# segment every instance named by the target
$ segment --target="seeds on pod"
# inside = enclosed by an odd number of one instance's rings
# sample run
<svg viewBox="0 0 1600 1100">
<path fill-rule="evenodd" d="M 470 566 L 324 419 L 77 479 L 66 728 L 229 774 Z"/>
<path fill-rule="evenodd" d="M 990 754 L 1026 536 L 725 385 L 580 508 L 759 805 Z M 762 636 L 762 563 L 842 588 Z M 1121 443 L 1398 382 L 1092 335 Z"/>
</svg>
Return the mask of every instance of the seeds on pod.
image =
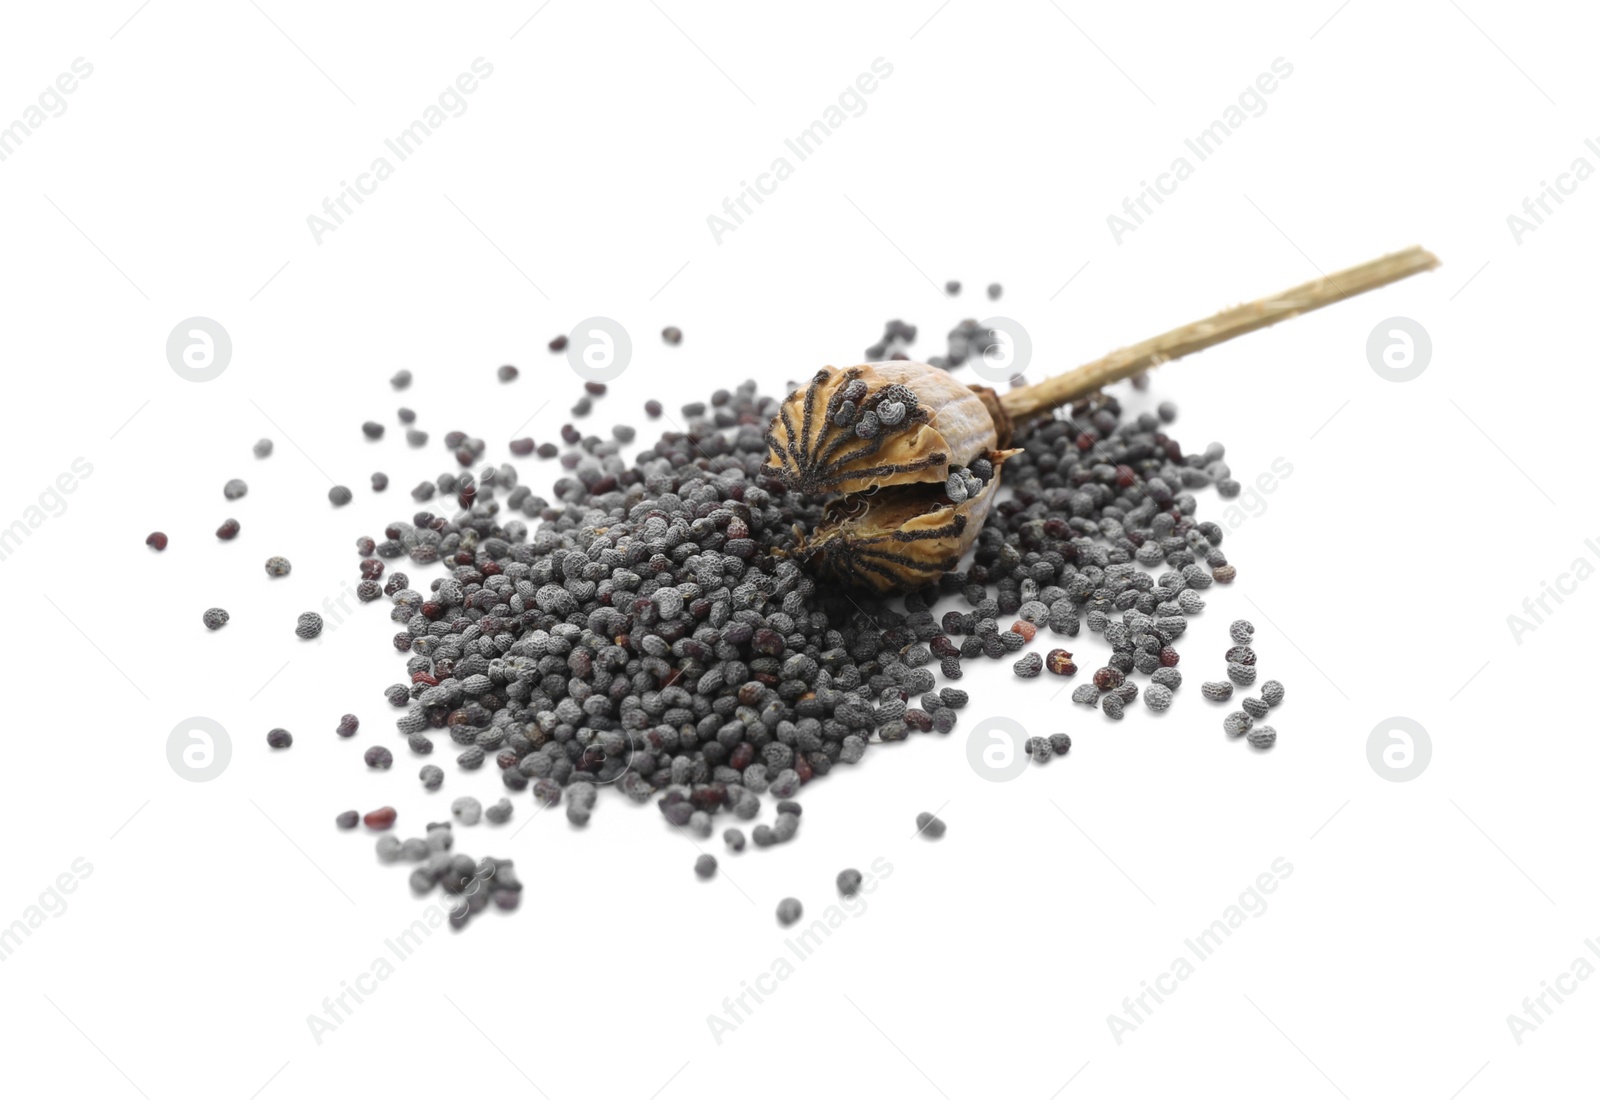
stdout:
<svg viewBox="0 0 1600 1100">
<path fill-rule="evenodd" d="M 1274 728 L 1270 726 L 1261 726 L 1249 731 L 1248 740 L 1252 747 L 1262 750 L 1271 748 L 1275 742 L 1277 734 Z"/>
<path fill-rule="evenodd" d="M 1206 699 L 1216 702 L 1226 701 L 1231 697 L 1235 686 L 1229 682 L 1204 682 L 1201 687 L 1201 693 Z"/>
<path fill-rule="evenodd" d="M 1264 682 L 1260 689 L 1260 696 L 1268 705 L 1274 707 L 1283 701 L 1284 695 L 1284 688 L 1282 684 L 1274 679 Z"/>
</svg>

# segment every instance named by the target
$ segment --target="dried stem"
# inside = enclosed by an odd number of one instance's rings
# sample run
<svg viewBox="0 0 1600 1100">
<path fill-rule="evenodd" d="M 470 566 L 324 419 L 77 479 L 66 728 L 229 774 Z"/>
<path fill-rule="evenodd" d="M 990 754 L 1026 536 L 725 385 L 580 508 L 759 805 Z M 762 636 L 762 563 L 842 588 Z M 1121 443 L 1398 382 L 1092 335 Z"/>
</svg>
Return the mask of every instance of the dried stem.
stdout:
<svg viewBox="0 0 1600 1100">
<path fill-rule="evenodd" d="M 1017 422 L 1034 418 L 1138 373 L 1261 328 L 1436 267 L 1439 259 L 1417 245 L 1312 281 L 1267 298 L 1246 303 L 1117 351 L 1066 373 L 999 396 L 1003 408 Z"/>
</svg>

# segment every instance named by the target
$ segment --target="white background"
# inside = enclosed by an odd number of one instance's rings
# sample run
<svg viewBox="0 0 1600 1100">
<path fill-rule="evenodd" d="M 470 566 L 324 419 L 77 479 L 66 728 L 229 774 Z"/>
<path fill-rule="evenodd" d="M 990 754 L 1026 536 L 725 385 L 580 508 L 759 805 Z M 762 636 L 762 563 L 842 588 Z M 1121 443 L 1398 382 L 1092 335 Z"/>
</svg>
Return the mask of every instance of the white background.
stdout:
<svg viewBox="0 0 1600 1100">
<path fill-rule="evenodd" d="M 0 925 L 20 918 L 78 857 L 93 870 L 0 967 L 0 1029 L 11 1091 L 116 1097 L 414 1095 L 483 1087 L 505 1095 L 1016 1096 L 1519 1096 L 1585 1087 L 1600 984 L 1589 980 L 1516 1043 L 1506 1017 L 1570 969 L 1600 925 L 1593 859 L 1592 588 L 1583 584 L 1517 644 L 1506 619 L 1594 549 L 1587 419 L 1598 392 L 1589 335 L 1600 183 L 1586 182 L 1520 244 L 1505 220 L 1597 138 L 1593 15 L 1566 3 L 1085 4 L 1069 1 L 761 5 L 541 0 L 477 5 L 123 2 L 8 7 L 0 40 L 0 122 L 19 116 L 79 56 L 94 72 L 0 167 L 6 425 L 0 525 L 19 519 L 78 457 L 93 471 L 0 567 L 7 600 L 7 852 Z M 492 768 L 424 794 L 407 751 L 388 774 L 361 766 L 367 744 L 398 744 L 381 689 L 402 675 L 383 602 L 302 644 L 293 620 L 357 581 L 353 540 L 413 511 L 407 488 L 454 465 L 439 440 L 452 427 L 489 439 L 495 462 L 514 432 L 554 439 L 579 383 L 544 342 L 596 313 L 629 327 L 636 358 L 590 423 L 635 422 L 647 396 L 677 405 L 749 376 L 771 392 L 827 363 L 854 363 L 890 316 L 920 325 L 922 356 L 961 318 L 1002 310 L 1032 333 L 1036 379 L 1166 328 L 1415 242 L 1443 258 L 1440 270 L 1165 368 L 1131 409 L 1174 399 L 1186 451 L 1219 439 L 1247 485 L 1281 458 L 1293 467 L 1223 544 L 1238 570 L 1180 645 L 1186 682 L 1170 712 L 1113 723 L 994 663 L 974 662 L 958 731 L 889 747 L 805 790 L 802 834 L 792 845 L 728 858 L 712 883 L 693 878 L 694 849 L 656 814 L 608 794 L 582 833 L 557 813 L 458 830 L 460 850 L 513 857 L 528 888 L 521 911 L 435 935 L 319 1044 L 306 1023 L 424 909 L 364 836 L 333 829 L 337 811 L 394 804 L 407 837 L 464 793 L 499 797 Z M 706 1019 L 786 951 L 772 909 L 787 894 L 821 915 L 838 869 L 891 863 L 875 894 L 735 1030 L 714 1041 Z M 1288 685 L 1270 754 L 1227 739 L 1197 683 L 1220 676 L 1228 621 L 1253 618 L 1263 673 Z M 316 243 L 305 221 L 480 56 L 494 74 L 343 226 Z M 716 244 L 705 220 L 881 56 L 894 75 L 736 231 Z M 1281 56 L 1294 74 L 1143 226 L 1117 243 L 1105 221 Z M 1294 867 L 1260 912 L 1119 1044 L 1106 1023 L 1281 856 Z M 995 785 L 968 768 L 965 739 L 990 714 L 1074 736 L 1072 755 Z M 234 358 L 218 380 L 194 385 L 168 369 L 167 333 L 195 314 L 227 326 Z M 232 764 L 211 783 L 187 783 L 166 762 L 168 731 L 199 714 L 231 731 Z M 1434 358 L 1415 382 L 1380 379 L 1364 353 L 1371 329 L 1396 314 L 1428 328 Z M 1420 778 L 1390 783 L 1367 762 L 1368 733 L 1394 715 L 1422 723 L 1434 754 Z M 406 449 L 393 412 L 416 407 L 430 447 Z M 941 807 L 945 839 L 913 839 L 916 812 Z M 330 478 L 357 491 L 345 510 L 326 504 Z M 261 562 L 281 552 L 295 572 L 269 582 Z M 519 461 L 526 479 L 547 486 L 555 465 Z M 274 725 L 297 735 L 289 753 L 265 748 Z M 364 722 L 351 742 L 332 735 L 346 710 Z M 1104 644 L 1086 636 L 1073 648 L 1092 670 Z M 402 397 L 385 380 L 404 365 L 418 380 Z M 233 614 L 217 634 L 199 622 L 214 604 Z M 244 532 L 226 545 L 211 533 L 230 514 Z"/>
</svg>

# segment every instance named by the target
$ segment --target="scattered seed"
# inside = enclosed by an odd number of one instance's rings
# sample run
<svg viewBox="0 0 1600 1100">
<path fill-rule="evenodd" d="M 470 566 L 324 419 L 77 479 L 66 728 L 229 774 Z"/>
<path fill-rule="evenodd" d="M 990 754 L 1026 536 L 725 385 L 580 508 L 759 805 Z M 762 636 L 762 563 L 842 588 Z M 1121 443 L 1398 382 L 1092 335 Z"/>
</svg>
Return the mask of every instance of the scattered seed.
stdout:
<svg viewBox="0 0 1600 1100">
<path fill-rule="evenodd" d="M 261 459 L 267 458 L 272 454 L 273 448 L 273 440 L 264 437 L 260 439 L 254 444 L 252 449 L 256 458 Z"/>
<path fill-rule="evenodd" d="M 515 380 L 519 374 L 518 368 L 512 365 L 501 365 L 497 371 L 497 378 L 503 383 Z"/>
<path fill-rule="evenodd" d="M 353 497 L 351 490 L 344 486 L 336 485 L 328 490 L 328 500 L 336 507 L 340 507 L 349 503 Z"/>
<path fill-rule="evenodd" d="M 1269 749 L 1274 745 L 1277 735 L 1275 729 L 1270 726 L 1259 726 L 1249 731 L 1247 738 L 1252 747 L 1261 750 Z"/>
<path fill-rule="evenodd" d="M 397 390 L 403 390 L 411 385 L 413 378 L 412 374 L 409 370 L 401 369 L 394 374 L 390 379 L 390 383 L 393 388 Z"/>
<path fill-rule="evenodd" d="M 436 765 L 424 765 L 419 773 L 419 778 L 426 790 L 436 790 L 441 786 L 444 779 L 444 771 Z"/>
<path fill-rule="evenodd" d="M 374 492 L 382 492 L 388 487 L 389 481 L 387 474 L 380 472 L 374 472 L 371 476 L 371 487 Z"/>
<path fill-rule="evenodd" d="M 1249 731 L 1253 723 L 1249 715 L 1242 711 L 1230 712 L 1224 719 L 1223 727 L 1230 737 L 1237 737 L 1243 735 Z"/>
<path fill-rule="evenodd" d="M 388 748 L 381 746 L 372 746 L 365 751 L 363 759 L 369 768 L 378 769 L 389 769 L 393 763 L 393 754 Z"/>
<path fill-rule="evenodd" d="M 1216 702 L 1226 701 L 1231 698 L 1235 686 L 1229 682 L 1204 682 L 1201 686 L 1201 693 L 1204 698 Z"/>
<path fill-rule="evenodd" d="M 1158 683 L 1153 682 L 1144 687 L 1143 697 L 1145 704 L 1150 710 L 1158 712 L 1164 711 L 1170 707 L 1173 696 L 1170 689 Z"/>
<path fill-rule="evenodd" d="M 230 617 L 228 612 L 221 608 L 212 607 L 206 610 L 202 617 L 204 625 L 210 630 L 218 630 L 228 622 Z"/>
<path fill-rule="evenodd" d="M 702 879 L 711 879 L 717 871 L 717 861 L 715 857 L 709 854 L 702 854 L 696 858 L 694 866 L 695 874 Z"/>
<path fill-rule="evenodd" d="M 269 747 L 276 749 L 286 749 L 292 745 L 293 738 L 289 731 L 281 728 L 274 728 L 267 733 L 266 738 Z"/>
<path fill-rule="evenodd" d="M 800 902 L 792 896 L 784 899 L 778 904 L 776 912 L 778 922 L 784 926 L 790 926 L 800 919 L 803 910 Z"/>
<path fill-rule="evenodd" d="M 671 346 L 676 346 L 681 344 L 683 335 L 680 329 L 675 326 L 668 326 L 662 330 L 661 336 L 665 343 Z"/>
<path fill-rule="evenodd" d="M 218 540 L 231 540 L 239 534 L 240 530 L 240 524 L 236 519 L 228 518 L 217 529 L 215 533 Z"/>
<path fill-rule="evenodd" d="M 1091 682 L 1079 685 L 1072 693 L 1071 699 L 1074 703 L 1091 706 L 1097 706 L 1099 699 L 1099 689 Z"/>
<path fill-rule="evenodd" d="M 379 422 L 368 420 L 361 425 L 362 432 L 368 439 L 375 440 L 381 439 L 385 430 L 385 426 Z"/>
<path fill-rule="evenodd" d="M 1037 677 L 1042 669 L 1044 662 L 1042 657 L 1037 653 L 1030 653 L 1013 664 L 1013 670 L 1016 675 L 1023 678 L 1030 678 Z"/>
<path fill-rule="evenodd" d="M 155 531 L 148 535 L 145 541 L 146 545 L 157 551 L 162 551 L 166 549 L 169 540 L 167 535 L 159 531 Z"/>
<path fill-rule="evenodd" d="M 298 617 L 295 633 L 302 639 L 309 640 L 317 637 L 323 630 L 323 621 L 320 615 L 314 612 L 305 612 Z"/>
<path fill-rule="evenodd" d="M 223 490 L 225 499 L 230 500 L 236 500 L 247 494 L 248 488 L 245 482 L 240 479 L 232 479 L 226 482 Z"/>
<path fill-rule="evenodd" d="M 946 825 L 941 819 L 929 812 L 920 812 L 916 818 L 918 833 L 930 839 L 937 839 L 943 836 L 946 830 Z"/>
<path fill-rule="evenodd" d="M 471 796 L 462 796 L 455 799 L 451 805 L 452 815 L 462 824 L 466 826 L 476 825 L 482 816 L 483 810 L 479 800 Z"/>
<path fill-rule="evenodd" d="M 1259 691 L 1261 698 L 1270 706 L 1275 707 L 1283 701 L 1284 695 L 1284 686 L 1276 680 L 1270 680 L 1263 683 Z"/>
<path fill-rule="evenodd" d="M 359 718 L 353 714 L 345 714 L 341 719 L 336 728 L 336 732 L 340 737 L 347 738 L 353 736 L 359 728 Z"/>
<path fill-rule="evenodd" d="M 347 810 L 337 815 L 336 820 L 337 827 L 341 829 L 354 829 L 360 822 L 360 815 L 358 811 L 354 810 Z"/>
<path fill-rule="evenodd" d="M 1246 620 L 1241 619 L 1233 622 L 1230 626 L 1230 637 L 1238 645 L 1248 645 L 1255 630 L 1253 624 Z"/>
</svg>

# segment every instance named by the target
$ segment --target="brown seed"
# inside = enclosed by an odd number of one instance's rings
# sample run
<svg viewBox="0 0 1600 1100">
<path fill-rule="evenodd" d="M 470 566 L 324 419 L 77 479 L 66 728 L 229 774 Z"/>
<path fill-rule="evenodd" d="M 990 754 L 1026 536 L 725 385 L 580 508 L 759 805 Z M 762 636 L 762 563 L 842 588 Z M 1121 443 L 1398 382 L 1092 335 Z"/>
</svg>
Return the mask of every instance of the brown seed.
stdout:
<svg viewBox="0 0 1600 1100">
<path fill-rule="evenodd" d="M 1018 620 L 1009 626 L 1009 630 L 1022 636 L 1026 642 L 1030 642 L 1034 639 L 1037 629 L 1034 624 L 1022 620 Z"/>
<path fill-rule="evenodd" d="M 240 532 L 240 525 L 236 519 L 229 518 L 223 522 L 216 531 L 216 537 L 223 540 L 231 540 Z"/>
<path fill-rule="evenodd" d="M 393 807 L 385 806 L 364 815 L 363 821 L 370 829 L 383 830 L 390 828 L 397 818 L 397 812 Z"/>
<path fill-rule="evenodd" d="M 168 536 L 160 531 L 150 533 L 146 540 L 146 545 L 157 551 L 162 551 L 168 546 Z"/>
<path fill-rule="evenodd" d="M 1077 667 L 1072 658 L 1072 654 L 1064 649 L 1054 649 L 1047 654 L 1045 662 L 1047 670 L 1053 674 L 1069 677 L 1076 673 Z"/>
</svg>

